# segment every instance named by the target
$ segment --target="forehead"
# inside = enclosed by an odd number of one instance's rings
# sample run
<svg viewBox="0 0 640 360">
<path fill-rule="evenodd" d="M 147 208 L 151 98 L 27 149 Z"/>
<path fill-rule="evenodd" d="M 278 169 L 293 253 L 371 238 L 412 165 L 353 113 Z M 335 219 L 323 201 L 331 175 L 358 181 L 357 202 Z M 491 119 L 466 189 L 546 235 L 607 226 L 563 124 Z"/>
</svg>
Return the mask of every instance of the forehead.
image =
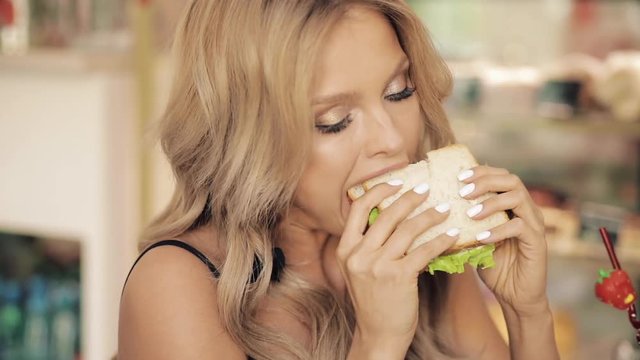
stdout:
<svg viewBox="0 0 640 360">
<path fill-rule="evenodd" d="M 315 68 L 313 94 L 319 96 L 340 92 L 357 92 L 372 86 L 375 82 L 386 78 L 405 55 L 398 41 L 395 31 L 387 18 L 377 11 L 360 6 L 351 8 L 329 33 L 322 46 Z"/>
</svg>

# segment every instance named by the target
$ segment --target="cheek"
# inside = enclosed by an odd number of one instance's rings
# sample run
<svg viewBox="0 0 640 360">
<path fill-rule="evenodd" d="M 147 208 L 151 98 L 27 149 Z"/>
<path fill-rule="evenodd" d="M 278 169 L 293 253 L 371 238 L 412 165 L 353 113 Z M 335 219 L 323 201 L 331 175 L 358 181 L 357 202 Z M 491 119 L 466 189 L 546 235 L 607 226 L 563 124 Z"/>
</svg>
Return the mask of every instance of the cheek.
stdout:
<svg viewBox="0 0 640 360">
<path fill-rule="evenodd" d="M 397 109 L 394 116 L 396 128 L 401 135 L 405 142 L 405 147 L 411 162 L 415 162 L 421 160 L 424 156 L 424 154 L 420 154 L 421 148 L 421 144 L 424 138 L 425 123 L 416 97 L 414 97 L 403 107 Z"/>
<path fill-rule="evenodd" d="M 296 204 L 304 210 L 320 226 L 326 230 L 336 230 L 342 218 L 345 207 L 349 205 L 344 188 L 358 154 L 354 152 L 354 145 L 343 136 L 327 136 L 321 135 L 315 142 L 305 171 L 298 186 L 296 197 Z"/>
</svg>

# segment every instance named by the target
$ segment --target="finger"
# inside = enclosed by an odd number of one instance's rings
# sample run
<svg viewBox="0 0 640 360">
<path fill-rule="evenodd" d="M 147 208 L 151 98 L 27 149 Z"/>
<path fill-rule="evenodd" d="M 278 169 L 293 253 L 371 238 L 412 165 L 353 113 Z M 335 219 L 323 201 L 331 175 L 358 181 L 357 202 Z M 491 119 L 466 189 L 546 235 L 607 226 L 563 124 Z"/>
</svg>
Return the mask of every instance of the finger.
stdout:
<svg viewBox="0 0 640 360">
<path fill-rule="evenodd" d="M 486 175 L 479 177 L 473 182 L 466 185 L 460 191 L 460 195 L 467 199 L 474 199 L 489 192 L 500 193 L 504 193 L 499 195 L 510 193 L 508 197 L 510 203 L 508 207 L 504 207 L 500 210 L 512 210 L 515 215 L 526 220 L 528 224 L 538 231 L 544 231 L 544 221 L 543 217 L 520 178 L 516 175 L 510 173 L 505 175 Z M 469 214 L 479 214 L 480 208 L 477 206 L 469 210 Z"/>
<path fill-rule="evenodd" d="M 462 197 L 466 199 L 474 199 L 487 193 L 488 192 L 504 192 L 516 190 L 521 188 L 526 189 L 519 177 L 513 174 L 491 174 L 475 178 L 474 180 L 461 187 L 459 194 Z"/>
<path fill-rule="evenodd" d="M 382 183 L 375 186 L 368 191 L 361 197 L 356 200 L 352 203 L 342 236 L 337 248 L 337 253 L 347 254 L 360 242 L 367 225 L 370 211 L 386 198 L 399 191 L 402 187 L 400 182 L 395 182 L 396 186 L 386 183 Z"/>
<path fill-rule="evenodd" d="M 537 214 L 534 210 L 535 208 L 529 204 L 527 198 L 517 191 L 510 191 L 490 197 L 484 201 L 469 208 L 466 212 L 467 216 L 474 220 L 482 220 L 498 212 L 503 211 L 513 210 L 515 215 L 523 219 L 526 223 L 537 231 L 544 231 L 544 222 L 538 218 Z"/>
<path fill-rule="evenodd" d="M 481 232 L 476 235 L 476 240 L 484 244 L 496 243 L 511 238 L 517 238 L 523 250 L 532 251 L 541 251 L 546 252 L 546 243 L 543 235 L 536 232 L 533 228 L 528 226 L 521 218 L 516 217 L 503 224 L 496 227 L 490 230 Z"/>
<path fill-rule="evenodd" d="M 415 239 L 417 237 L 432 227 L 445 221 L 450 213 L 450 206 L 447 202 L 432 208 L 430 208 L 410 219 L 403 221 L 385 243 L 381 250 L 381 256 L 391 259 L 397 259 L 403 256 Z"/>
<path fill-rule="evenodd" d="M 411 191 L 407 191 L 403 194 L 387 208 L 381 212 L 374 224 L 369 227 L 362 241 L 362 246 L 372 250 L 377 250 L 382 246 L 396 229 L 399 224 L 403 221 L 421 204 L 427 199 L 429 188 L 428 184 L 422 183 L 413 188 Z"/>
<path fill-rule="evenodd" d="M 416 248 L 399 261 L 405 266 L 412 271 L 421 272 L 426 268 L 430 261 L 439 256 L 445 251 L 455 244 L 459 237 L 459 229 L 452 229 L 445 233 L 424 244 L 423 244 Z"/>
<path fill-rule="evenodd" d="M 499 168 L 492 167 L 483 165 L 479 165 L 470 169 L 466 169 L 460 172 L 458 176 L 458 180 L 464 183 L 471 183 L 476 179 L 483 176 L 490 175 L 506 175 L 510 173 L 507 169 Z"/>
</svg>

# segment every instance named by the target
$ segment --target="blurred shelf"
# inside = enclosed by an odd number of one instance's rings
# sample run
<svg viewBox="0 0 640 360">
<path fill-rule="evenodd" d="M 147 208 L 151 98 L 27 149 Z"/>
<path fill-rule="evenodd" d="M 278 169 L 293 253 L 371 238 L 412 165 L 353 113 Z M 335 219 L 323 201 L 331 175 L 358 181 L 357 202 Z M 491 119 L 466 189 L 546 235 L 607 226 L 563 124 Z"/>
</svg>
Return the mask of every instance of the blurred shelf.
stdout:
<svg viewBox="0 0 640 360">
<path fill-rule="evenodd" d="M 474 133 L 480 130 L 496 131 L 519 132 L 531 130 L 539 130 L 562 131 L 592 135 L 613 135 L 627 138 L 635 140 L 640 140 L 640 122 L 631 123 L 613 120 L 611 117 L 605 115 L 591 116 L 578 116 L 565 120 L 551 119 L 533 116 L 515 115 L 511 116 L 507 115 L 498 115 L 494 116 L 483 114 L 454 114 L 450 116 L 453 129 L 457 132 Z"/>
<path fill-rule="evenodd" d="M 549 255 L 553 256 L 585 259 L 601 261 L 610 266 L 610 262 L 605 247 L 601 244 L 583 242 L 579 240 L 573 241 L 550 241 L 548 247 L 549 251 Z M 619 248 L 614 249 L 623 269 L 625 265 L 640 265 L 640 248 L 619 247 Z"/>
<path fill-rule="evenodd" d="M 132 68 L 132 56 L 129 52 L 87 51 L 72 49 L 53 49 L 34 49 L 24 54 L 8 55 L 0 55 L 0 71 L 14 71 L 22 72 L 26 71 L 37 72 L 81 72 L 104 71 L 125 71 Z"/>
</svg>

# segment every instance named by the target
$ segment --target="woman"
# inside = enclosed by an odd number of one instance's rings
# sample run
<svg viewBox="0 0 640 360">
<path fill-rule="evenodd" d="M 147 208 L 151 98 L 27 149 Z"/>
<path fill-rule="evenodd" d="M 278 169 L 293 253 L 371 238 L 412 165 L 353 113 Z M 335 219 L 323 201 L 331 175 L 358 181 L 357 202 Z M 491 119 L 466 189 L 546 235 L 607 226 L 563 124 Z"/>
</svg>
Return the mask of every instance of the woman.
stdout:
<svg viewBox="0 0 640 360">
<path fill-rule="evenodd" d="M 175 43 L 178 64 L 173 90 L 161 126 L 161 143 L 176 176 L 176 189 L 170 205 L 149 227 L 141 248 L 146 248 L 130 275 L 121 302 L 119 347 L 120 359 L 330 359 L 436 359 L 457 358 L 486 359 L 551 359 L 558 358 L 546 293 L 546 248 L 541 217 L 520 180 L 505 170 L 478 166 L 465 182 L 476 184 L 470 199 L 491 190 L 503 194 L 485 202 L 480 218 L 500 210 L 513 210 L 514 219 L 493 231 L 487 242 L 506 242 L 495 252 L 497 267 L 478 274 L 500 301 L 509 328 L 510 348 L 504 344 L 489 317 L 472 268 L 457 276 L 430 276 L 421 272 L 428 262 L 452 245 L 457 237 L 445 234 L 403 257 L 412 239 L 449 216 L 430 209 L 411 221 L 400 220 L 428 196 L 424 187 L 406 193 L 370 227 L 365 229 L 368 212 L 399 187 L 383 183 L 352 204 L 345 195 L 348 188 L 378 174 L 418 160 L 425 151 L 455 142 L 440 102 L 452 86 L 449 72 L 431 44 L 418 18 L 402 0 L 348 0 L 195 0 L 188 6 Z"/>
</svg>

